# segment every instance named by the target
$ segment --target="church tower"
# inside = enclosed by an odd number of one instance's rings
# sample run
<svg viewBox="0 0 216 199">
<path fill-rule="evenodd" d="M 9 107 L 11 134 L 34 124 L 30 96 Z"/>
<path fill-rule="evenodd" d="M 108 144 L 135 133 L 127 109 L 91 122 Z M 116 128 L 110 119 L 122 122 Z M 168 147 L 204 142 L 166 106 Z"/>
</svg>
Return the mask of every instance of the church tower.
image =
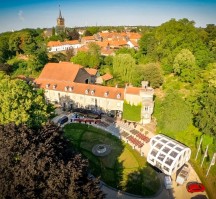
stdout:
<svg viewBox="0 0 216 199">
<path fill-rule="evenodd" d="M 63 17 L 62 16 L 60 6 L 59 4 L 59 17 L 57 19 L 56 33 L 58 34 L 58 33 L 66 31 L 65 30 L 65 21 Z"/>
</svg>

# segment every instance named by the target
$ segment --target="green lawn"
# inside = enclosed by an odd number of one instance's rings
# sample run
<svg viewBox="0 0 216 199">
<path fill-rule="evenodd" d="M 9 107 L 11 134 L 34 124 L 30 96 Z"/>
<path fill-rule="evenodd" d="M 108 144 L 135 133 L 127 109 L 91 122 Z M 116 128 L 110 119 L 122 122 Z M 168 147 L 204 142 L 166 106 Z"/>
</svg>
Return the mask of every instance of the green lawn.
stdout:
<svg viewBox="0 0 216 199">
<path fill-rule="evenodd" d="M 88 125 L 80 124 L 68 124 L 64 128 L 65 135 L 71 142 L 89 161 L 91 172 L 96 176 L 100 176 L 103 181 L 107 184 L 113 187 L 126 191 L 130 193 L 136 194 L 144 196 L 152 196 L 159 190 L 160 186 L 160 182 L 155 171 L 146 163 L 146 159 L 140 156 L 140 155 L 137 151 L 132 149 L 129 145 L 122 142 L 117 138 L 106 132 Z M 96 144 L 102 144 L 100 143 L 110 145 L 112 150 L 111 150 L 110 154 L 104 157 L 97 157 L 92 154 L 92 147 Z"/>
</svg>

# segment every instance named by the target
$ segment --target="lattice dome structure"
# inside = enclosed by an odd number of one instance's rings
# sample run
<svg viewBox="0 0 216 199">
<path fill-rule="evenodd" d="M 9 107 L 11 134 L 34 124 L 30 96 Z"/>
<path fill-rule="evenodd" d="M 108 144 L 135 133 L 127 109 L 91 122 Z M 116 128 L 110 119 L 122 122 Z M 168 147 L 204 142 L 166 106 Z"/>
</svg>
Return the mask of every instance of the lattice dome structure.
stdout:
<svg viewBox="0 0 216 199">
<path fill-rule="evenodd" d="M 149 163 L 154 166 L 161 170 L 163 173 L 167 175 L 171 175 L 184 165 L 185 163 L 189 161 L 191 155 L 191 151 L 188 147 L 173 139 L 161 134 L 159 134 L 150 139 L 150 145 L 151 147 L 147 157 L 148 164 Z"/>
</svg>

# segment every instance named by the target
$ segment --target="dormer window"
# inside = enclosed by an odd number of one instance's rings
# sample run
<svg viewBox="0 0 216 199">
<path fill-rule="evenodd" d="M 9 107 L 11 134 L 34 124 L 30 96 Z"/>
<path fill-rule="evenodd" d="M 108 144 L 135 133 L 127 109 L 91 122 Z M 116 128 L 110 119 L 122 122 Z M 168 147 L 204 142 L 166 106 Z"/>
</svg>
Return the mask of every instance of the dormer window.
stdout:
<svg viewBox="0 0 216 199">
<path fill-rule="evenodd" d="M 121 95 L 119 92 L 117 95 L 117 99 L 120 99 Z"/>
<path fill-rule="evenodd" d="M 70 86 L 65 86 L 65 91 L 68 91 L 69 87 Z"/>
<path fill-rule="evenodd" d="M 56 89 L 57 85 L 58 84 L 54 84 L 53 87 L 53 89 Z"/>
<path fill-rule="evenodd" d="M 50 86 L 50 84 L 46 84 L 46 88 L 49 88 Z"/>
<path fill-rule="evenodd" d="M 109 93 L 108 91 L 103 94 L 105 95 L 103 96 L 108 97 Z"/>
<path fill-rule="evenodd" d="M 88 94 L 89 93 L 89 89 L 86 89 L 85 92 L 85 94 Z"/>
<path fill-rule="evenodd" d="M 94 95 L 95 91 L 96 90 L 92 90 L 91 93 L 91 95 Z"/>
<path fill-rule="evenodd" d="M 72 92 L 73 91 L 73 87 L 69 87 L 69 91 Z"/>
</svg>

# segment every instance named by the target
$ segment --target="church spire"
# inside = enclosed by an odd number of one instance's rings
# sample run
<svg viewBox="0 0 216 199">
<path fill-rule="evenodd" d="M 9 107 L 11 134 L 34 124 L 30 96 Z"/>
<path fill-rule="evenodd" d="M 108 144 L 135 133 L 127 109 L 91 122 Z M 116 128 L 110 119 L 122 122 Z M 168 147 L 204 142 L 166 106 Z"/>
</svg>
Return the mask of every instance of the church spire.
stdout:
<svg viewBox="0 0 216 199">
<path fill-rule="evenodd" d="M 59 6 L 59 18 L 62 18 L 61 9 L 60 8 L 60 4 Z"/>
</svg>

